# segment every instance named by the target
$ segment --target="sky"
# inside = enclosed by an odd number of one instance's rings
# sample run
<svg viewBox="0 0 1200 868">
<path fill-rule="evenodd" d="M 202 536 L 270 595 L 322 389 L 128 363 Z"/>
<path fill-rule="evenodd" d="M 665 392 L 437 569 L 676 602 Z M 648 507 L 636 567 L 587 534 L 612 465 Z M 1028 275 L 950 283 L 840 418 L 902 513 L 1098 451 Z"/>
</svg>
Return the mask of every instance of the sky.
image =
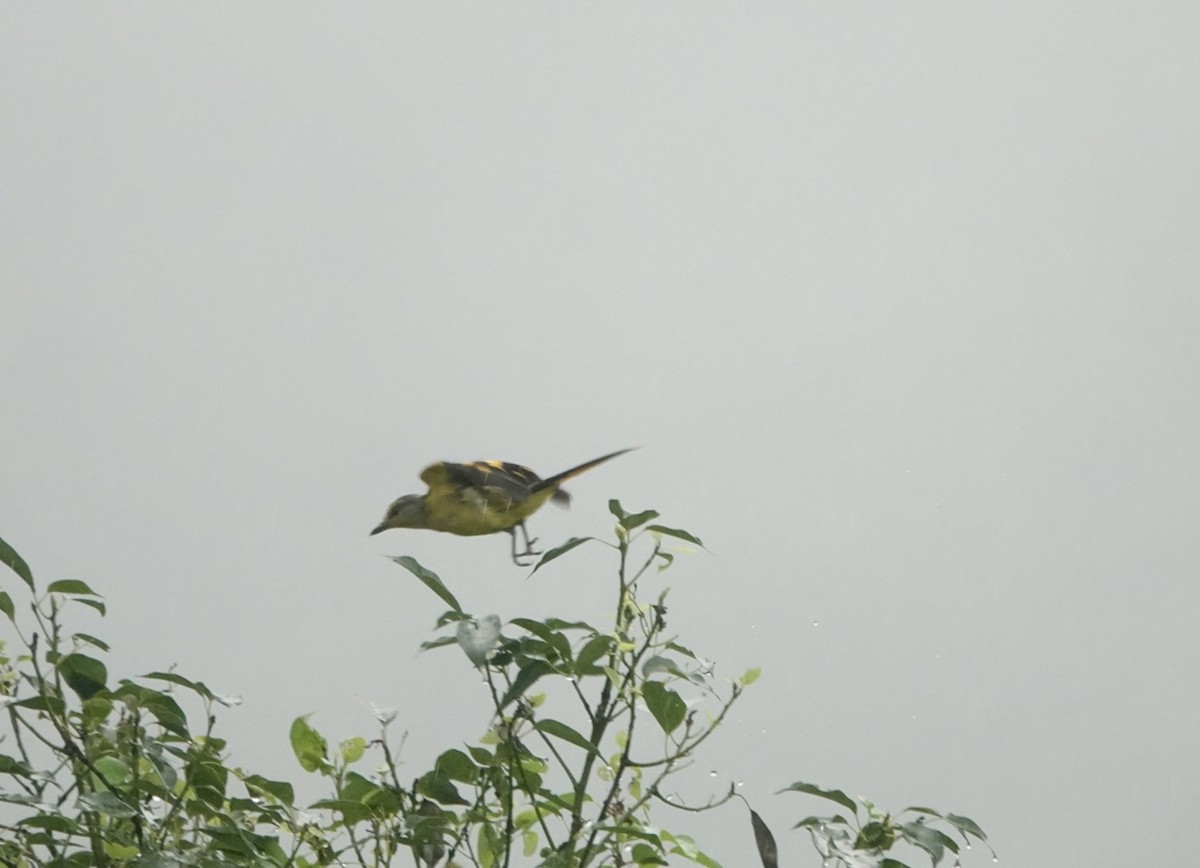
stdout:
<svg viewBox="0 0 1200 868">
<path fill-rule="evenodd" d="M 433 460 L 508 459 L 548 475 L 617 448 L 642 447 L 571 482 L 572 510 L 544 509 L 529 524 L 544 543 L 611 532 L 610 497 L 705 540 L 648 589 L 670 588 L 671 627 L 724 678 L 764 669 L 679 786 L 683 798 L 701 800 L 734 782 L 775 832 L 784 865 L 820 864 L 796 820 L 834 806 L 778 790 L 799 779 L 842 788 L 892 810 L 918 803 L 969 815 L 986 829 L 1003 863 L 1038 868 L 1178 862 L 1200 804 L 1199 668 L 1200 370 L 1200 9 L 1189 3 L 795 4 L 11 4 L 0 28 L 0 407 L 0 532 L 43 582 L 82 578 L 106 597 L 109 617 L 77 626 L 111 641 L 110 671 L 128 676 L 169 666 L 243 702 L 220 716 L 234 762 L 273 777 L 302 778 L 286 742 L 289 722 L 302 713 L 331 740 L 376 733 L 370 704 L 396 709 L 412 777 L 443 748 L 478 738 L 488 726 L 488 700 L 462 654 L 416 652 L 445 606 L 385 556 L 413 555 L 480 615 L 602 619 L 611 595 L 613 558 L 594 545 L 528 578 L 508 561 L 508 538 L 370 530 Z M 728 867 L 756 862 L 744 808 L 666 818 Z M 991 864 L 979 846 L 962 863 Z"/>
</svg>

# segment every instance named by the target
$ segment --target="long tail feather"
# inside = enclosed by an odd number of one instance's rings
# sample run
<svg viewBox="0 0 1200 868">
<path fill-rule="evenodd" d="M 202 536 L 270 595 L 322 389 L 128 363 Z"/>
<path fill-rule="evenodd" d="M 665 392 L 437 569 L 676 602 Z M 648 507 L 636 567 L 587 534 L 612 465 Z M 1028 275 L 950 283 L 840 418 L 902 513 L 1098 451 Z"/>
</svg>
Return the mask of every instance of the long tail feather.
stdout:
<svg viewBox="0 0 1200 868">
<path fill-rule="evenodd" d="M 577 466 L 540 481 L 532 488 L 533 492 L 541 491 L 550 488 L 557 488 L 562 482 L 581 474 L 604 462 L 633 450 L 635 446 L 610 453 Z"/>
</svg>

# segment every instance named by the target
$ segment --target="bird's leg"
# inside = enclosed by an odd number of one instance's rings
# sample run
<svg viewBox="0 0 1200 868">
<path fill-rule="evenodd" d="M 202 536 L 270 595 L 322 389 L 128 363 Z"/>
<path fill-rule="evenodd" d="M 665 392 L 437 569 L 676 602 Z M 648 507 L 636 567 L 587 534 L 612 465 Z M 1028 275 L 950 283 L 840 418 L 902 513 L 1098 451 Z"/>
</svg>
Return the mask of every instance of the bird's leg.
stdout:
<svg viewBox="0 0 1200 868">
<path fill-rule="evenodd" d="M 513 528 L 508 529 L 511 539 L 511 552 L 514 563 L 522 567 L 529 564 L 522 562 L 521 558 L 537 556 L 543 552 L 533 550 L 533 545 L 537 542 L 536 538 L 530 538 L 524 522 Z M 516 549 L 516 529 L 518 526 L 521 530 L 525 543 L 525 551 L 518 553 Z"/>
<path fill-rule="evenodd" d="M 518 559 L 516 552 L 516 535 L 515 528 L 508 528 L 507 531 L 510 535 L 511 551 L 512 561 L 519 566 L 523 566 Z"/>
</svg>

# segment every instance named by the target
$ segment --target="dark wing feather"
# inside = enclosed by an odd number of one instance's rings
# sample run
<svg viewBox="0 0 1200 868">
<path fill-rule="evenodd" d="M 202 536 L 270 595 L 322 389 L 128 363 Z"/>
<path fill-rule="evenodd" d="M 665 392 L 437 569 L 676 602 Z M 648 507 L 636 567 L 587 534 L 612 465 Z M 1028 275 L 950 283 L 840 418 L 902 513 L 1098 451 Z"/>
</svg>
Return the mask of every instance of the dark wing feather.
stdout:
<svg viewBox="0 0 1200 868">
<path fill-rule="evenodd" d="M 461 464 L 451 463 L 443 463 L 446 480 L 457 488 L 470 487 L 484 489 L 492 489 L 518 501 L 526 499 L 541 481 L 537 474 L 527 467 L 502 461 L 478 461 Z"/>
</svg>

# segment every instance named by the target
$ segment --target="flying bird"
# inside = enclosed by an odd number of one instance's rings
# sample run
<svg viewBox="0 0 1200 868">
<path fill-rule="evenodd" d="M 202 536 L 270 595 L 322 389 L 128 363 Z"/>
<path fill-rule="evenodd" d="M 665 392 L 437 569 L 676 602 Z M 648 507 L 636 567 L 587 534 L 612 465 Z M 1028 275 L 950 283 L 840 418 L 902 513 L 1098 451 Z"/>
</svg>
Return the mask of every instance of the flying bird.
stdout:
<svg viewBox="0 0 1200 868">
<path fill-rule="evenodd" d="M 510 535 L 512 560 L 519 566 L 527 565 L 520 559 L 541 554 L 532 548 L 536 540 L 529 537 L 524 521 L 549 500 L 564 506 L 569 505 L 570 497 L 561 487 L 562 483 L 602 463 L 632 450 L 623 449 L 589 461 L 545 479 L 541 478 L 528 467 L 501 461 L 479 461 L 464 463 L 439 462 L 426 467 L 419 477 L 430 487 L 426 493 L 401 496 L 389 506 L 382 521 L 371 532 L 371 536 L 392 528 L 428 529 L 467 536 L 482 535 L 504 531 Z M 525 543 L 525 551 L 517 553 L 516 530 L 521 530 Z"/>
</svg>

